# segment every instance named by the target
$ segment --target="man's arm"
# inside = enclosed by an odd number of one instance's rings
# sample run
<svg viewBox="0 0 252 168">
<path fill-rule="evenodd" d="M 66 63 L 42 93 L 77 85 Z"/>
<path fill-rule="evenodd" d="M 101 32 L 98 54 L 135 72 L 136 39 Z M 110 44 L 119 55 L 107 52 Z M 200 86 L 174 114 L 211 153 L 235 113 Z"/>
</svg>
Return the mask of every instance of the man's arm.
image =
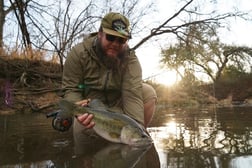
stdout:
<svg viewBox="0 0 252 168">
<path fill-rule="evenodd" d="M 131 51 L 131 54 L 128 61 L 128 65 L 125 72 L 123 79 L 122 91 L 123 109 L 124 113 L 125 113 L 131 117 L 132 117 L 141 123 L 144 124 L 144 111 L 142 93 L 142 71 L 141 66 L 138 59 L 133 51 Z"/>
<path fill-rule="evenodd" d="M 82 100 L 82 92 L 80 87 L 79 89 L 79 85 L 82 84 L 82 79 L 83 73 L 80 57 L 76 51 L 81 46 L 77 46 L 70 51 L 65 62 L 63 71 L 62 86 L 65 92 L 64 97 L 66 99 L 72 102 L 76 102 Z"/>
</svg>

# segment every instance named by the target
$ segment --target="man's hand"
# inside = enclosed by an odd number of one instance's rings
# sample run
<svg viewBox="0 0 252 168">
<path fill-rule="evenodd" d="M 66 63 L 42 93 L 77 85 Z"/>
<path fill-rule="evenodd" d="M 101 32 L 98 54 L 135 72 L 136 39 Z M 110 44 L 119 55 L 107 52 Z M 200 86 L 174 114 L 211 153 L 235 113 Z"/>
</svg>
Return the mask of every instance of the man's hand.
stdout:
<svg viewBox="0 0 252 168">
<path fill-rule="evenodd" d="M 89 129 L 94 127 L 95 123 L 96 122 L 92 121 L 93 117 L 93 114 L 83 113 L 85 114 L 80 115 L 76 117 L 79 122 L 86 128 Z"/>
<path fill-rule="evenodd" d="M 79 101 L 75 103 L 76 105 L 87 106 L 88 106 L 88 103 L 92 100 L 90 99 L 85 99 L 80 101 Z"/>
<path fill-rule="evenodd" d="M 93 116 L 93 114 L 84 113 L 84 114 L 76 116 L 77 120 L 86 128 L 88 129 L 93 128 L 95 124 L 93 120 L 92 122 Z M 88 106 L 88 103 L 92 100 L 88 99 L 84 99 L 84 100 L 79 101 L 74 104 L 76 104 L 82 106 Z"/>
</svg>

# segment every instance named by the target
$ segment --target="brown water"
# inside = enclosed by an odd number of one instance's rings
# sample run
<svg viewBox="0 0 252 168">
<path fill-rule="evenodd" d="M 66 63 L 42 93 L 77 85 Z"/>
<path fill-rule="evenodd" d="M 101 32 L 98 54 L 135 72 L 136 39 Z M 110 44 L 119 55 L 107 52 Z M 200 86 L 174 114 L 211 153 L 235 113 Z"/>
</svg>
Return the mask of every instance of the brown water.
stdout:
<svg viewBox="0 0 252 168">
<path fill-rule="evenodd" d="M 0 116 L 0 168 L 75 168 L 81 167 L 86 168 L 122 168 L 136 167 L 143 168 L 205 168 L 252 168 L 252 107 L 235 108 L 203 109 L 184 109 L 168 110 L 164 107 L 158 110 L 152 123 L 148 130 L 154 141 L 154 145 L 147 149 L 139 149 L 130 147 L 126 145 L 114 144 L 103 141 L 95 141 L 78 146 L 75 145 L 72 136 L 72 131 L 61 133 L 52 129 L 51 124 L 51 119 L 47 119 L 44 114 L 36 114 L 4 115 Z"/>
</svg>

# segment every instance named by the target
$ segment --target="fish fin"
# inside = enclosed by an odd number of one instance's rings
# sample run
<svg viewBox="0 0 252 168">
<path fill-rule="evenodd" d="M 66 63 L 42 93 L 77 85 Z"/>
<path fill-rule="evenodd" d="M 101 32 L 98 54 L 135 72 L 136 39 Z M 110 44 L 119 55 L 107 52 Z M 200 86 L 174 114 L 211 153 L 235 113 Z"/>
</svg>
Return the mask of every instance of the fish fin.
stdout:
<svg viewBox="0 0 252 168">
<path fill-rule="evenodd" d="M 75 106 L 75 104 L 71 102 L 64 99 L 63 99 L 59 101 L 59 105 L 60 109 L 61 109 L 65 112 L 69 112 L 73 110 Z"/>
<path fill-rule="evenodd" d="M 92 99 L 88 105 L 89 107 L 94 109 L 101 110 L 107 110 L 107 109 L 103 102 L 99 99 Z"/>
</svg>

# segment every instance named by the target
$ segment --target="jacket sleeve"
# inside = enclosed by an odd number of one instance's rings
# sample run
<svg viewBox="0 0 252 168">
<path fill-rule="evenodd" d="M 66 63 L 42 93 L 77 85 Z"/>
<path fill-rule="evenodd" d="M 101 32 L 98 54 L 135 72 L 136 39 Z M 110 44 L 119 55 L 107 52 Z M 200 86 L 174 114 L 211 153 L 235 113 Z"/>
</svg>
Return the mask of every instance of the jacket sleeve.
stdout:
<svg viewBox="0 0 252 168">
<path fill-rule="evenodd" d="M 64 98 L 68 100 L 68 101 L 75 102 L 81 100 L 82 100 L 82 92 L 80 86 L 81 83 L 82 85 L 82 75 L 83 75 L 82 71 L 82 67 L 81 63 L 80 58 L 79 58 L 81 54 L 77 53 L 79 45 L 78 47 L 73 48 L 68 54 L 67 58 L 64 64 L 63 74 L 62 83 L 63 90 L 65 91 L 64 94 Z"/>
<path fill-rule="evenodd" d="M 132 50 L 128 61 L 128 65 L 125 71 L 124 78 L 123 76 L 122 91 L 122 102 L 123 112 L 131 117 L 132 117 L 142 124 L 144 124 L 144 111 L 142 93 L 142 71 L 141 66 L 138 59 L 135 54 Z"/>
</svg>

